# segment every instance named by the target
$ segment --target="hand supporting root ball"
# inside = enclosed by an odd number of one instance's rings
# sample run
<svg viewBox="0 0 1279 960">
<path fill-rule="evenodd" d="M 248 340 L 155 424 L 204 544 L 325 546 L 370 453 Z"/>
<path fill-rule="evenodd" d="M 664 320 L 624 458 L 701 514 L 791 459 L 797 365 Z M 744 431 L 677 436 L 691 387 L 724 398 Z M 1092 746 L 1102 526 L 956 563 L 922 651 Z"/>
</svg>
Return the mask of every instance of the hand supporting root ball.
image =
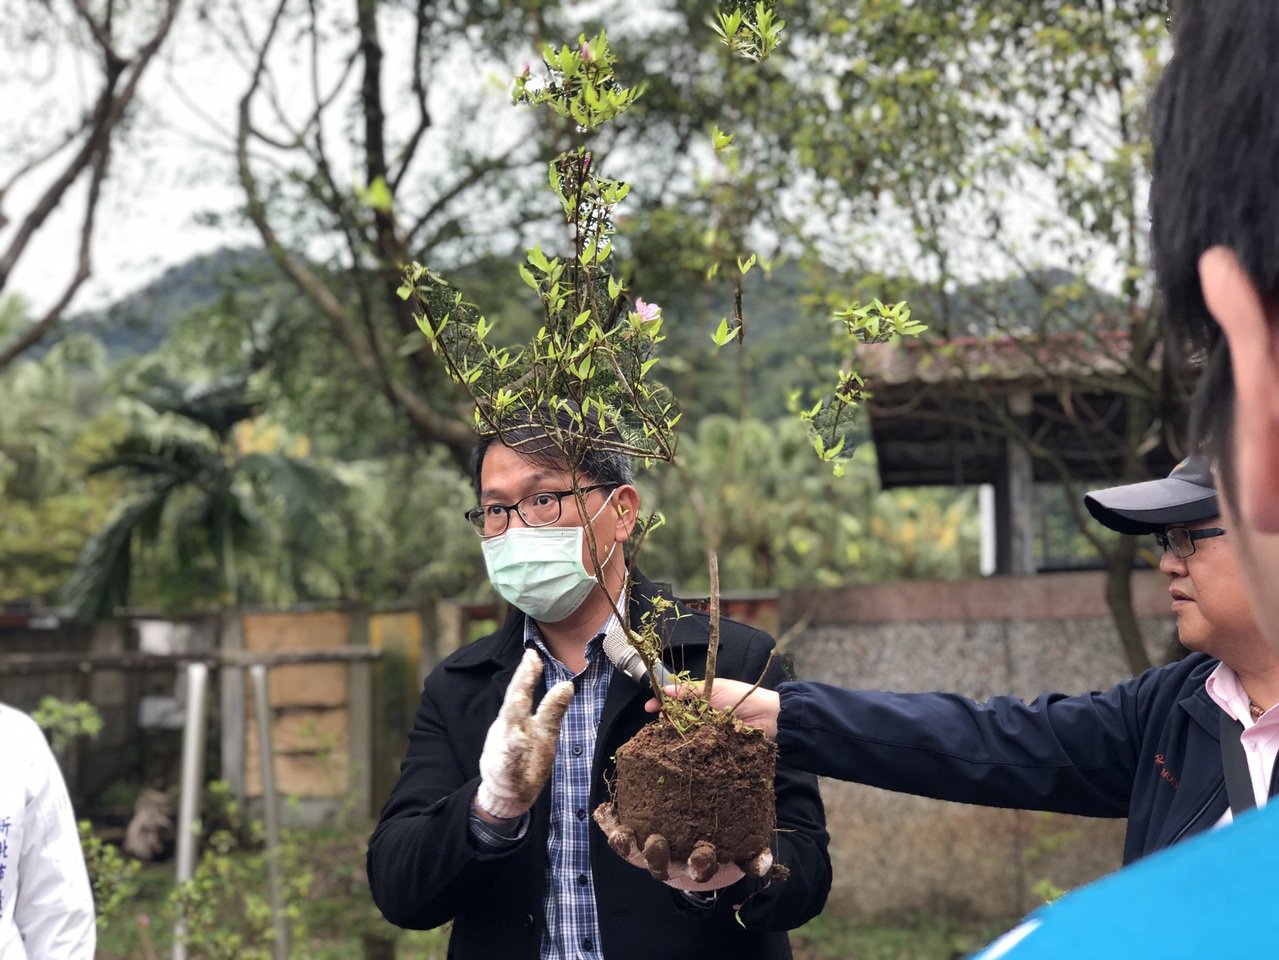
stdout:
<svg viewBox="0 0 1279 960">
<path fill-rule="evenodd" d="M 696 843 L 686 862 L 672 862 L 667 839 L 659 834 L 650 834 L 641 846 L 632 830 L 618 821 L 614 803 L 605 803 L 597 807 L 593 816 L 605 835 L 612 850 L 633 865 L 648 870 L 653 878 L 684 891 L 706 891 L 722 889 L 734 883 L 744 875 L 762 878 L 775 873 L 772 852 L 766 847 L 744 863 L 720 863 L 714 845 L 705 839 Z"/>
</svg>

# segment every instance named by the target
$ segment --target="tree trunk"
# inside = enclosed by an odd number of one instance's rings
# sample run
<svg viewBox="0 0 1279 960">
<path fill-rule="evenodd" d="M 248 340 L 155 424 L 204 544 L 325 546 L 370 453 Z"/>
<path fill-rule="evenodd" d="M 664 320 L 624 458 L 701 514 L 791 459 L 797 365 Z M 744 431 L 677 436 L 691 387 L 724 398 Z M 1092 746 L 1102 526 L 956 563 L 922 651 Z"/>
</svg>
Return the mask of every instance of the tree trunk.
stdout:
<svg viewBox="0 0 1279 960">
<path fill-rule="evenodd" d="M 1142 631 L 1133 607 L 1131 586 L 1132 566 L 1137 543 L 1133 537 L 1125 537 L 1107 557 L 1106 601 L 1119 634 L 1122 648 L 1130 671 L 1135 675 L 1149 669 L 1152 665 L 1144 645 Z"/>
</svg>

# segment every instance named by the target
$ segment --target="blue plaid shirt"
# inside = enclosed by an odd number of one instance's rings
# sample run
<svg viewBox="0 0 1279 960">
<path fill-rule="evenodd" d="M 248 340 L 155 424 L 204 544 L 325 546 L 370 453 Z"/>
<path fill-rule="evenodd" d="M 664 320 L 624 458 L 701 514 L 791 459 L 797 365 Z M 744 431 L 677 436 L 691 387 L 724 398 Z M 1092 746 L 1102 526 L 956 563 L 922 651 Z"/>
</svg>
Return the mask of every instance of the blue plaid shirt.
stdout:
<svg viewBox="0 0 1279 960">
<path fill-rule="evenodd" d="M 541 943 L 542 960 L 592 960 L 602 957 L 599 926 L 589 854 L 591 776 L 597 731 L 613 668 L 603 653 L 603 629 L 586 644 L 586 668 L 577 676 L 550 654 L 531 618 L 525 618 L 525 647 L 535 646 L 543 658 L 546 689 L 563 680 L 572 680 L 577 689 L 563 720 L 553 769 L 546 882 L 545 927 Z M 482 848 L 495 851 L 512 845 L 525 835 L 530 817 L 527 813 L 508 829 L 488 825 L 472 812 L 470 824 L 473 837 Z"/>
</svg>

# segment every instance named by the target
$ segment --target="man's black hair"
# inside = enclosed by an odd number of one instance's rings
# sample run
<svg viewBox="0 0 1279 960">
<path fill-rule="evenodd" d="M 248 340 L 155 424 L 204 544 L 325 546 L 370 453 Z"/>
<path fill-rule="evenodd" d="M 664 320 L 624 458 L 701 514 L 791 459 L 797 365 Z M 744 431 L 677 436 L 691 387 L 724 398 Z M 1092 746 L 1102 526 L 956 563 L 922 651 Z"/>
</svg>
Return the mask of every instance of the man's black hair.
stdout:
<svg viewBox="0 0 1279 960">
<path fill-rule="evenodd" d="M 1232 437 L 1233 378 L 1221 331 L 1205 304 L 1197 267 L 1202 253 L 1217 244 L 1231 248 L 1263 297 L 1279 291 L 1279 2 L 1271 0 L 1184 0 L 1173 7 L 1174 52 L 1152 101 L 1153 177 L 1149 202 L 1153 260 L 1167 315 L 1170 352 L 1175 356 L 1185 349 L 1203 349 L 1208 359 L 1192 411 L 1196 437 L 1225 462 Z"/>
<path fill-rule="evenodd" d="M 478 499 L 482 491 L 481 476 L 484 459 L 489 448 L 495 443 L 505 444 L 534 465 L 576 473 L 585 482 L 622 485 L 633 483 L 631 458 L 601 440 L 618 438 L 611 431 L 603 435 L 594 427 L 577 424 L 563 410 L 554 414 L 541 409 L 522 421 L 504 425 L 500 434 L 493 432 L 482 434 L 473 449 L 470 464 L 472 482 Z"/>
<path fill-rule="evenodd" d="M 1221 335 L 1204 302 L 1198 274 L 1198 259 L 1211 246 L 1230 247 L 1264 296 L 1279 291 L 1279 61 L 1279 4 L 1266 0 L 1184 0 L 1173 9 L 1174 54 L 1159 83 L 1151 108 L 1154 157 L 1150 204 L 1152 253 L 1173 335 L 1209 347 Z"/>
</svg>

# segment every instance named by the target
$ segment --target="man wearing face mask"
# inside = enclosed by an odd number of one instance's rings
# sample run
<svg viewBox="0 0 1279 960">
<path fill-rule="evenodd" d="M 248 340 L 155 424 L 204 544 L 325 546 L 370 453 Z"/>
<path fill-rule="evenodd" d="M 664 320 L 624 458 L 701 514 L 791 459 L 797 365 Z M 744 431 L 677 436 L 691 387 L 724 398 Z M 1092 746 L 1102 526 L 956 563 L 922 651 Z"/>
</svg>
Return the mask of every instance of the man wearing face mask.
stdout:
<svg viewBox="0 0 1279 960">
<path fill-rule="evenodd" d="M 615 751 L 651 719 L 643 706 L 651 691 L 614 668 L 603 653 L 603 636 L 620 612 L 635 629 L 653 609 L 658 587 L 628 568 L 625 550 L 641 508 L 627 458 L 602 448 L 587 449 L 571 466 L 542 427 L 532 424 L 479 440 L 471 469 L 479 504 L 465 515 L 478 535 L 491 581 L 512 610 L 502 629 L 449 656 L 427 679 L 401 775 L 369 843 L 368 870 L 373 898 L 390 922 L 414 929 L 452 923 L 450 958 L 558 958 L 790 958 L 787 932 L 820 913 L 830 887 L 830 867 L 822 806 L 813 777 L 779 765 L 776 776 L 777 822 L 772 857 L 791 871 L 785 882 L 770 882 L 725 869 L 700 885 L 675 868 L 664 885 L 613 853 L 590 813 L 607 798 Z M 772 686 L 785 678 L 781 666 L 768 664 L 774 641 L 761 631 L 723 620 L 717 674 Z M 709 632 L 706 615 L 680 606 L 657 614 L 667 669 L 703 676 Z"/>
</svg>

